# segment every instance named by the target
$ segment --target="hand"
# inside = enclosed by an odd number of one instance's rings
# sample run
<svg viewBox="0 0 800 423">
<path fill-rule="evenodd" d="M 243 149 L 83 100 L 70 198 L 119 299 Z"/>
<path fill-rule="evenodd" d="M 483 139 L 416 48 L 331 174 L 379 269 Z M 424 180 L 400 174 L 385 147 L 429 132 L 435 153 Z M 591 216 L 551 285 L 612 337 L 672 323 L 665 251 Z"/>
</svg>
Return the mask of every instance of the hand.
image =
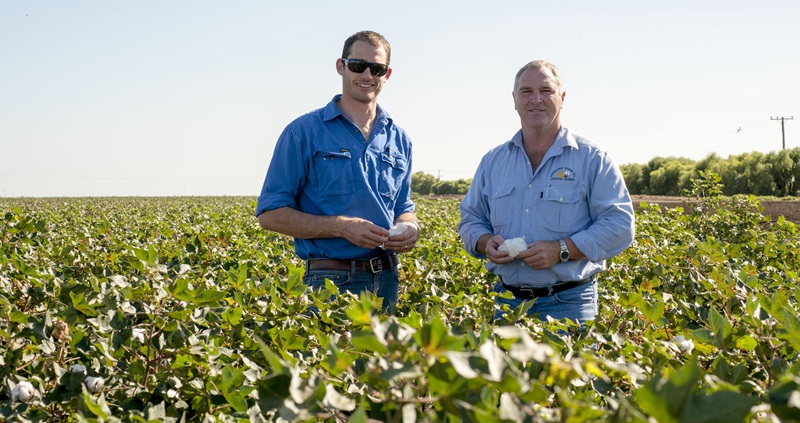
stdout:
<svg viewBox="0 0 800 423">
<path fill-rule="evenodd" d="M 511 257 L 507 251 L 499 251 L 498 249 L 503 243 L 505 241 L 503 237 L 499 235 L 495 235 L 488 239 L 485 248 L 485 253 L 488 258 L 493 262 L 497 264 L 506 264 L 511 262 L 515 259 Z"/>
<path fill-rule="evenodd" d="M 396 235 L 390 236 L 388 240 L 384 245 L 385 249 L 394 251 L 400 253 L 409 252 L 415 247 L 420 235 L 418 224 L 414 225 L 409 225 L 405 231 Z"/>
<path fill-rule="evenodd" d="M 536 241 L 528 245 L 528 249 L 520 253 L 517 257 L 532 268 L 540 270 L 543 269 L 548 269 L 560 262 L 560 246 L 558 241 Z"/>
<path fill-rule="evenodd" d="M 366 249 L 373 249 L 383 245 L 389 240 L 389 231 L 367 220 L 359 218 L 352 217 L 346 219 L 344 237 L 353 244 Z"/>
</svg>

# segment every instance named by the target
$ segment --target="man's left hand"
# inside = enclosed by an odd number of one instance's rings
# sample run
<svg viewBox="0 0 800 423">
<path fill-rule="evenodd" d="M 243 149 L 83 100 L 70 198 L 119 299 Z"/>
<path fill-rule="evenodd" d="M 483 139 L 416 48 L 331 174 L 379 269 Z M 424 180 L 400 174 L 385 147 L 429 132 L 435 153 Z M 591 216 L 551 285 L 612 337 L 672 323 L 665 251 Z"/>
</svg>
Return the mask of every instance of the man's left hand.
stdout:
<svg viewBox="0 0 800 423">
<path fill-rule="evenodd" d="M 536 241 L 529 245 L 529 248 L 519 254 L 516 258 L 523 261 L 532 268 L 540 270 L 543 269 L 548 269 L 560 262 L 560 245 L 558 241 Z"/>
<path fill-rule="evenodd" d="M 405 231 L 396 235 L 390 236 L 388 241 L 384 245 L 385 249 L 394 251 L 400 253 L 409 252 L 414 248 L 419 238 L 420 233 L 417 225 L 409 225 Z"/>
</svg>

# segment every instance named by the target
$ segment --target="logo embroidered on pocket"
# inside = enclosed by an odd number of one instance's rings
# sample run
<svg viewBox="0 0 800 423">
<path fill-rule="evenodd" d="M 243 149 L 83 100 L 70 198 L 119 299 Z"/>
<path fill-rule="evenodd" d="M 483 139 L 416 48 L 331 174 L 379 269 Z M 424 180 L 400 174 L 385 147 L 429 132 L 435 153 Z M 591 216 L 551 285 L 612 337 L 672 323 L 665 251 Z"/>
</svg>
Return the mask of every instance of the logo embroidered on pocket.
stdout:
<svg viewBox="0 0 800 423">
<path fill-rule="evenodd" d="M 573 181 L 575 181 L 575 173 L 573 170 L 566 167 L 562 167 L 554 171 L 550 176 L 550 180 Z"/>
</svg>

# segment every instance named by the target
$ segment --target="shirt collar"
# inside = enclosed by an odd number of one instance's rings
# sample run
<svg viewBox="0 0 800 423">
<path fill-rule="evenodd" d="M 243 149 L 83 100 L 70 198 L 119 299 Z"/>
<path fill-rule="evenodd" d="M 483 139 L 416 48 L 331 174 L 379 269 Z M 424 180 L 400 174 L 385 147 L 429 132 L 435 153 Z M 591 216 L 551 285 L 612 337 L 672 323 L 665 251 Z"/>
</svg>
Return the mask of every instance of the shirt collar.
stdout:
<svg viewBox="0 0 800 423">
<path fill-rule="evenodd" d="M 333 98 L 326 106 L 324 109 L 323 118 L 326 121 L 334 119 L 340 116 L 345 117 L 337 105 L 337 102 L 341 99 L 342 95 L 337 93 Z M 378 104 L 376 110 L 376 122 L 379 122 L 385 125 L 393 121 L 393 120 L 389 113 Z"/>
<path fill-rule="evenodd" d="M 568 129 L 562 126 L 560 129 L 551 149 L 554 147 L 559 148 L 570 147 L 577 148 L 578 146 L 573 136 Z M 522 140 L 522 131 L 521 128 L 512 138 L 509 142 L 524 151 Z"/>
</svg>

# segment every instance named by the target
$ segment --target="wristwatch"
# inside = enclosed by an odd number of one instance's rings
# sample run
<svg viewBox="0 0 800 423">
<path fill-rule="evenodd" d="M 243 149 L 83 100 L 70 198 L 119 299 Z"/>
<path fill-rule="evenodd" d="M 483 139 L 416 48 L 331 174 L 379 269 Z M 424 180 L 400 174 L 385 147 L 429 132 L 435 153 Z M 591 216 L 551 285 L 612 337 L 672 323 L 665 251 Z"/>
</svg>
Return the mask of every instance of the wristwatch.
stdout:
<svg viewBox="0 0 800 423">
<path fill-rule="evenodd" d="M 561 262 L 565 262 L 569 261 L 570 255 L 570 254 L 565 241 L 563 240 L 559 240 L 560 248 L 560 253 L 559 257 Z"/>
</svg>

